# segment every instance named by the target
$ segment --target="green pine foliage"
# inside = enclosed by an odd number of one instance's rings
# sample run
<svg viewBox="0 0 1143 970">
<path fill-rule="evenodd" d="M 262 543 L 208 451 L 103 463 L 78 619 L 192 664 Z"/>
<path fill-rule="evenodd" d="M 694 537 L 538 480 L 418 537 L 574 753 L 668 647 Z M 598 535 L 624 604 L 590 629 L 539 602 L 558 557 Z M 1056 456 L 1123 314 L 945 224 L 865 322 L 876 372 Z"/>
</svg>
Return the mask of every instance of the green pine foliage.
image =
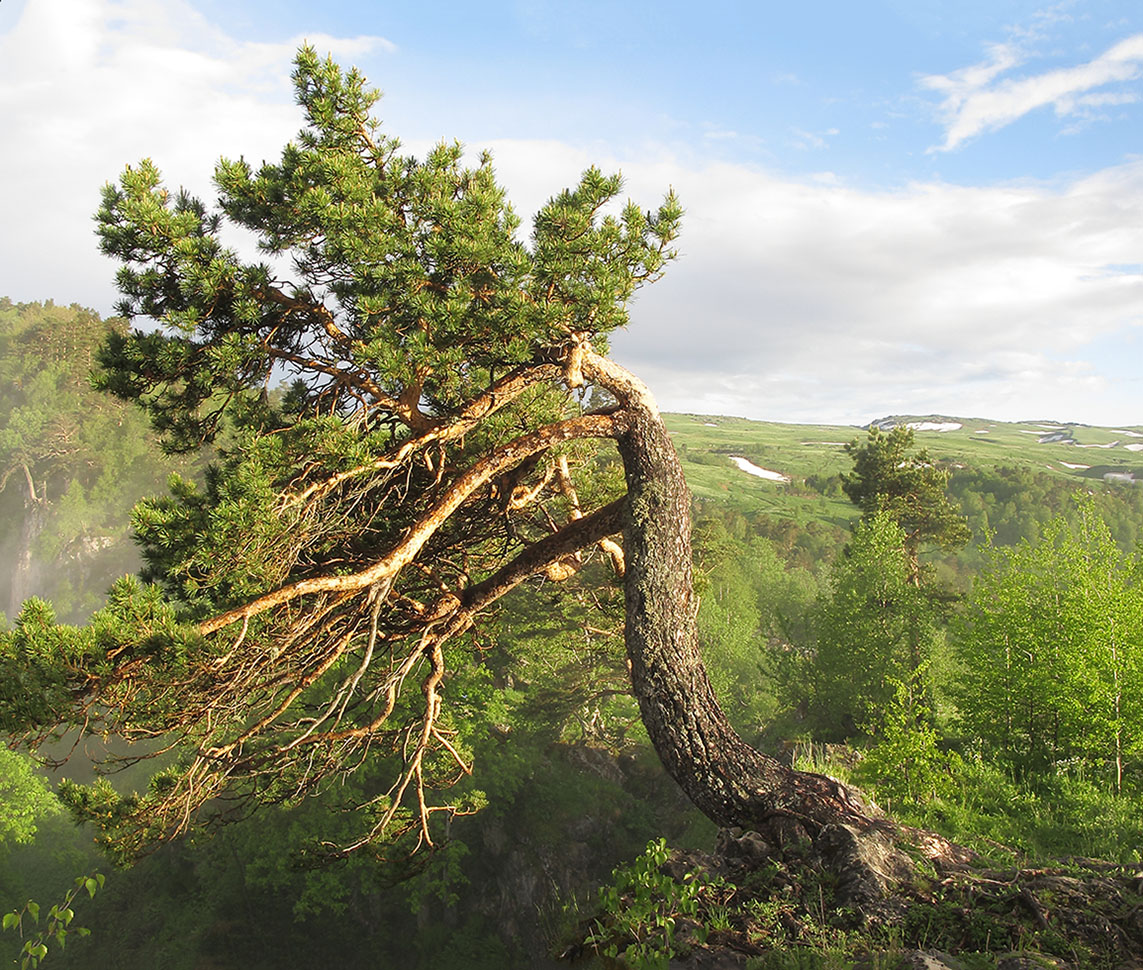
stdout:
<svg viewBox="0 0 1143 970">
<path fill-rule="evenodd" d="M 200 200 L 168 191 L 150 160 L 126 169 L 118 184 L 106 186 L 98 218 L 103 251 L 125 263 L 118 276 L 123 315 L 154 317 L 166 331 L 121 335 L 103 350 L 101 386 L 142 405 L 173 450 L 189 450 L 216 436 L 223 414 L 269 379 L 274 366 L 309 378 L 295 386 L 293 401 L 328 413 L 356 392 L 391 397 L 396 414 L 449 413 L 485 385 L 489 374 L 532 359 L 537 346 L 557 343 L 573 333 L 595 334 L 602 348 L 608 333 L 627 322 L 625 304 L 638 285 L 659 275 L 668 259 L 682 210 L 673 195 L 654 213 L 627 203 L 619 216 L 599 214 L 620 190 L 620 179 L 589 168 L 577 187 L 554 196 L 536 218 L 530 248 L 517 240 L 518 224 L 486 154 L 474 169 L 464 167 L 462 146 L 441 143 L 422 161 L 400 154 L 400 142 L 384 133 L 370 111 L 380 97 L 356 70 L 344 71 L 308 46 L 298 52 L 293 85 L 307 124 L 278 161 L 255 168 L 243 159 L 219 161 L 215 174 L 220 208 L 212 213 Z M 224 221 L 251 231 L 269 256 L 289 255 L 296 278 L 292 287 L 279 288 L 267 264 L 243 262 L 218 239 Z M 329 344 L 352 350 L 352 365 L 342 370 L 328 354 Z M 327 295 L 332 309 L 316 308 L 314 296 Z"/>
<path fill-rule="evenodd" d="M 266 805 L 314 794 L 365 762 L 383 764 L 398 777 L 391 791 L 370 791 L 357 816 L 370 840 L 417 827 L 424 842 L 445 818 L 483 802 L 483 790 L 466 785 L 472 753 L 491 724 L 511 721 L 512 696 L 490 690 L 476 607 L 436 644 L 438 615 L 535 543 L 613 498 L 622 485 L 614 462 L 599 458 L 593 436 L 616 429 L 605 414 L 586 419 L 573 364 L 627 322 L 627 304 L 638 287 L 659 277 L 671 257 L 683 210 L 670 192 L 657 210 L 615 203 L 622 180 L 593 168 L 541 208 L 526 242 L 487 155 L 469 166 L 459 144 L 438 144 L 422 160 L 406 154 L 371 114 L 379 96 L 359 74 L 304 48 L 297 53 L 293 82 L 305 125 L 274 162 L 221 159 L 214 172 L 216 205 L 168 189 L 150 159 L 131 166 L 104 189 L 97 219 L 101 250 L 118 261 L 122 316 L 151 322 L 102 334 L 93 384 L 141 408 L 171 454 L 215 449 L 205 475 L 175 477 L 167 494 L 139 501 L 131 519 L 149 585 L 117 585 L 110 604 L 84 630 L 57 624 L 41 604 L 27 605 L 0 649 L 14 688 L 0 696 L 4 725 L 31 740 L 71 725 L 136 741 L 175 737 L 185 743 L 143 795 L 70 785 L 65 793 L 72 807 L 130 853 L 186 826 L 199 807 L 229 799 Z M 623 700 L 607 678 L 599 700 L 546 676 L 541 694 L 561 708 L 561 731 L 579 718 L 606 737 L 622 722 Z M 222 242 L 223 228 L 251 233 L 268 262 L 246 261 Z M 280 592 L 274 605 L 196 632 L 193 624 Z M 456 805 L 427 805 L 425 793 L 459 783 Z M 396 548 L 385 576 L 350 585 Z M 468 697 L 486 699 L 501 717 L 492 723 Z M 585 565 L 573 549 L 565 573 Z M 588 670 L 615 665 L 593 657 Z"/>
<path fill-rule="evenodd" d="M 856 439 L 845 446 L 845 451 L 854 461 L 853 473 L 842 475 L 842 488 L 851 501 L 860 508 L 863 518 L 868 520 L 880 513 L 886 513 L 902 529 L 904 546 L 915 562 L 918 549 L 925 544 L 934 544 L 946 549 L 954 549 L 964 545 L 971 536 L 963 517 L 945 494 L 950 471 L 938 465 L 925 449 L 912 453 L 916 434 L 905 425 L 898 425 L 886 434 L 876 426 L 870 427 L 866 442 L 860 445 Z"/>
</svg>

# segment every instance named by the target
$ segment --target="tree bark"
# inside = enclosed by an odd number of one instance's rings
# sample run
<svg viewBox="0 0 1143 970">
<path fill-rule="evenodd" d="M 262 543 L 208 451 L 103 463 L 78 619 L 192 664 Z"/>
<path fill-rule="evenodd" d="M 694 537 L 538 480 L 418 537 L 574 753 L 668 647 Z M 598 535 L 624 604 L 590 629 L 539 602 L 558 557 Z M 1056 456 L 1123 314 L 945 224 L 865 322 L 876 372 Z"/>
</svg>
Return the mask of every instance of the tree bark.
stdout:
<svg viewBox="0 0 1143 970">
<path fill-rule="evenodd" d="M 733 729 L 717 701 L 700 654 L 696 617 L 698 602 L 693 590 L 689 492 L 674 447 L 649 392 L 631 375 L 609 360 L 591 355 L 584 365 L 584 375 L 617 395 L 622 403 L 621 430 L 616 440 L 625 468 L 627 499 L 624 521 L 626 620 L 625 636 L 633 687 L 648 734 L 665 767 L 697 807 L 718 824 L 761 831 L 777 837 L 812 836 L 832 822 L 868 828 L 874 821 L 854 791 L 825 776 L 796 771 L 745 743 Z"/>
<path fill-rule="evenodd" d="M 27 494 L 24 499 L 25 512 L 21 525 L 16 556 L 9 594 L 8 615 L 11 620 L 17 616 L 24 601 L 34 594 L 39 583 L 41 570 L 34 553 L 34 546 L 44 528 L 47 518 L 47 500 L 45 494 L 38 494 L 31 471 L 25 463 L 22 467 L 27 487 Z"/>
</svg>

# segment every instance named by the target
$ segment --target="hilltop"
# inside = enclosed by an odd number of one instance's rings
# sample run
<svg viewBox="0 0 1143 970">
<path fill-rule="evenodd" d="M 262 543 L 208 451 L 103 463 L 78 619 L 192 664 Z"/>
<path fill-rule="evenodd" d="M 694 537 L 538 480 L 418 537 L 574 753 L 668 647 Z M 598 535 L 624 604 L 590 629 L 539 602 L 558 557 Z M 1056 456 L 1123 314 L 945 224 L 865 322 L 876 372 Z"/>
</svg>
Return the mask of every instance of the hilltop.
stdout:
<svg viewBox="0 0 1143 970">
<path fill-rule="evenodd" d="M 1106 427 L 1047 421 L 1008 422 L 943 415 L 890 415 L 865 426 L 784 424 L 733 417 L 687 414 L 665 414 L 665 420 L 679 452 L 692 491 L 697 498 L 734 500 L 778 508 L 796 506 L 797 495 L 781 497 L 781 492 L 820 491 L 820 482 L 849 469 L 851 463 L 843 448 L 847 442 L 864 437 L 868 426 L 886 430 L 901 423 L 915 429 L 917 446 L 928 450 L 933 457 L 956 468 L 987 470 L 1002 467 L 1024 467 L 1074 481 L 1078 487 L 1094 480 L 1117 482 L 1143 481 L 1143 426 Z M 851 513 L 843 499 L 839 507 Z"/>
<path fill-rule="evenodd" d="M 1052 516 L 1067 512 L 1076 491 L 1092 492 L 1120 547 L 1130 552 L 1143 538 L 1143 476 L 1143 426 L 1105 427 L 1043 420 L 1012 422 L 938 414 L 886 416 L 864 426 L 786 424 L 733 417 L 674 413 L 663 415 L 679 454 L 700 520 L 714 517 L 740 533 L 750 532 L 771 538 L 789 561 L 807 566 L 830 561 L 846 541 L 858 513 L 842 489 L 842 475 L 853 468 L 845 443 L 865 439 L 869 426 L 885 429 L 902 424 L 914 427 L 916 445 L 950 470 L 949 494 L 965 516 L 974 538 L 968 547 L 951 554 L 932 550 L 928 557 L 944 562 L 944 581 L 964 590 L 982 563 L 981 554 L 989 534 L 999 546 L 1035 539 Z"/>
</svg>

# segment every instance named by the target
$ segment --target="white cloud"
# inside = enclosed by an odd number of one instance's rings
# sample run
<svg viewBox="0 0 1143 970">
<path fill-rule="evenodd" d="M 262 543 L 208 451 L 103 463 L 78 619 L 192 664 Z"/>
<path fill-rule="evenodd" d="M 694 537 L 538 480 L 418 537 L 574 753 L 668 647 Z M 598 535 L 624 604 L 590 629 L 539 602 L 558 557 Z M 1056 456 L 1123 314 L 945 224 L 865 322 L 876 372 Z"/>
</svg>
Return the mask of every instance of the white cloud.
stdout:
<svg viewBox="0 0 1143 970">
<path fill-rule="evenodd" d="M 1108 269 L 1133 262 L 1143 243 L 1143 163 L 1137 162 L 1056 187 L 1029 184 L 968 188 L 936 183 L 877 193 L 817 182 L 795 182 L 732 166 L 674 173 L 657 184 L 673 183 L 688 209 L 679 264 L 634 304 L 634 326 L 614 342 L 620 357 L 650 378 L 665 407 L 788 419 L 861 422 L 884 413 L 939 411 L 1015 418 L 1033 413 L 1091 420 L 1133 415 L 1138 420 L 1139 390 L 1112 384 L 1088 358 L 1087 344 L 1143 326 L 1143 275 Z"/>
<path fill-rule="evenodd" d="M 605 148 L 550 141 L 504 140 L 492 143 L 501 179 L 524 218 L 592 163 L 624 171 L 631 196 L 649 207 L 672 185 L 687 208 L 679 263 L 633 304 L 633 326 L 613 341 L 618 357 L 647 379 L 666 408 L 789 420 L 859 422 L 888 413 L 941 412 L 1015 418 L 1036 417 L 1137 424 L 1143 388 L 1115 381 L 1089 353 L 1089 340 L 1115 341 L 1143 325 L 1143 160 L 1058 184 L 1018 183 L 976 188 L 929 182 L 883 192 L 860 190 L 829 171 L 794 180 L 742 165 L 700 162 L 656 146 L 621 159 Z M 0 100 L 11 147 L 0 155 L 0 211 L 6 215 L 0 250 L 7 294 L 18 300 L 74 300 L 110 311 L 114 267 L 97 254 L 90 221 L 100 185 L 139 157 L 153 156 L 173 182 L 210 196 L 209 174 L 219 154 L 273 158 L 301 123 L 288 86 L 289 63 L 298 40 L 253 45 L 228 38 L 179 0 L 28 0 L 23 17 L 0 41 Z M 391 49 L 382 38 L 310 38 L 346 59 Z M 1001 71 L 987 67 L 951 79 L 967 105 L 974 85 L 989 85 Z"/>
<path fill-rule="evenodd" d="M 945 107 L 956 110 L 972 95 L 987 85 L 1000 74 L 1021 62 L 1021 57 L 1014 46 L 1009 44 L 992 44 L 987 47 L 989 57 L 987 61 L 956 70 L 948 75 L 935 75 L 921 78 L 922 86 L 944 93 L 946 97 Z"/>
<path fill-rule="evenodd" d="M 1072 100 L 1068 106 L 1070 111 L 1077 107 L 1096 107 L 1115 106 L 1139 102 L 1139 95 L 1129 92 L 1114 93 L 1091 94 L 1078 97 Z"/>
<path fill-rule="evenodd" d="M 818 150 L 828 148 L 829 144 L 827 138 L 839 135 L 839 129 L 831 128 L 818 133 L 812 132 L 799 128 L 791 128 L 790 133 L 792 137 L 790 143 L 792 147 L 801 150 L 813 149 Z"/>
<path fill-rule="evenodd" d="M 702 138 L 715 141 L 724 140 L 735 140 L 741 137 L 739 132 L 729 129 L 725 129 L 713 127 L 708 127 L 703 131 Z"/>
<path fill-rule="evenodd" d="M 1143 76 L 1143 34 L 1135 34 L 1120 41 L 1099 56 L 1084 64 L 1017 78 L 998 79 L 1000 75 L 1021 63 L 1020 51 L 1010 45 L 996 45 L 990 48 L 988 60 L 945 75 L 929 76 L 921 79 L 921 85 L 945 96 L 940 109 L 946 125 L 944 144 L 931 150 L 951 150 L 983 132 L 1001 128 L 1042 107 L 1052 106 L 1058 115 L 1065 116 L 1096 106 L 1127 103 L 1136 99 L 1134 92 L 1120 90 L 1090 94 L 1094 89 L 1136 81 Z"/>
<path fill-rule="evenodd" d="M 1096 422 L 1139 422 L 1143 387 L 1114 381 L 1091 355 L 1090 342 L 1124 340 L 1143 326 L 1143 160 L 1057 184 L 1025 182 L 979 187 L 921 182 L 896 191 L 868 192 L 834 178 L 808 176 L 798 181 L 733 163 L 697 166 L 662 149 L 624 160 L 557 142 L 503 141 L 491 143 L 501 180 L 524 217 L 591 163 L 624 171 L 627 192 L 643 206 L 653 205 L 667 186 L 674 186 L 686 207 L 679 259 L 662 281 L 639 294 L 632 307 L 632 326 L 612 340 L 617 357 L 647 380 L 665 409 L 741 415 L 779 420 L 860 423 L 888 413 L 947 413 L 1016 419 L 1040 416 Z"/>
<path fill-rule="evenodd" d="M 107 290 L 115 268 L 96 255 L 90 217 L 98 206 L 100 186 L 143 157 L 152 157 L 169 179 L 209 198 L 213 195 L 209 179 L 219 155 L 274 158 L 300 125 L 300 114 L 292 102 L 290 62 L 303 37 L 291 37 L 276 43 L 239 42 L 220 31 L 183 0 L 28 0 L 19 20 L 0 37 L 0 109 L 6 122 L 7 148 L 0 156 L 0 206 L 7 227 L 0 248 L 8 295 L 18 299 L 53 298 L 83 302 L 108 310 Z M 318 49 L 348 59 L 392 48 L 380 37 L 337 38 L 315 34 L 308 38 Z"/>
</svg>

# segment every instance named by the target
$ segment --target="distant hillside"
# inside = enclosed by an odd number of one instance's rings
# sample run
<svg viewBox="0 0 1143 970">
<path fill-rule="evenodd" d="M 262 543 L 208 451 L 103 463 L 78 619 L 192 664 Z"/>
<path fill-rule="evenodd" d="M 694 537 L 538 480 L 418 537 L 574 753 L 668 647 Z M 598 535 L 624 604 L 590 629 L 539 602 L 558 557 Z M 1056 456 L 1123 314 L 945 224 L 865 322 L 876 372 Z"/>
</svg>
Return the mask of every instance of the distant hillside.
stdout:
<svg viewBox="0 0 1143 970">
<path fill-rule="evenodd" d="M 916 445 L 953 469 L 950 491 L 959 499 L 978 534 L 999 528 L 998 541 L 1015 541 L 1035 534 L 1034 522 L 1043 522 L 1078 488 L 1098 492 L 1122 544 L 1132 546 L 1137 532 L 1143 536 L 1143 426 L 1102 427 L 1046 421 L 1008 422 L 943 415 L 892 415 L 870 423 L 885 430 L 901 423 L 915 428 Z M 692 493 L 700 504 L 752 517 L 764 514 L 807 524 L 817 522 L 846 529 L 857 513 L 842 491 L 839 475 L 853 467 L 843 448 L 848 441 L 865 438 L 866 429 L 853 426 L 781 424 L 730 417 L 667 413 L 664 418 L 678 450 Z"/>
<path fill-rule="evenodd" d="M 979 469 L 1024 465 L 1075 480 L 1143 481 L 1143 426 L 1111 428 L 1043 421 L 1013 423 L 942 415 L 892 415 L 870 423 L 884 430 L 903 424 L 915 428 L 917 445 L 926 448 L 937 460 Z M 865 429 L 853 426 L 783 424 L 730 417 L 667 413 L 665 419 L 682 458 L 693 492 L 703 497 L 725 497 L 746 488 L 766 494 L 814 476 L 829 475 L 849 469 L 850 463 L 843 450 L 845 442 L 865 437 Z M 774 475 L 762 475 L 733 460 L 738 457 Z"/>
</svg>

